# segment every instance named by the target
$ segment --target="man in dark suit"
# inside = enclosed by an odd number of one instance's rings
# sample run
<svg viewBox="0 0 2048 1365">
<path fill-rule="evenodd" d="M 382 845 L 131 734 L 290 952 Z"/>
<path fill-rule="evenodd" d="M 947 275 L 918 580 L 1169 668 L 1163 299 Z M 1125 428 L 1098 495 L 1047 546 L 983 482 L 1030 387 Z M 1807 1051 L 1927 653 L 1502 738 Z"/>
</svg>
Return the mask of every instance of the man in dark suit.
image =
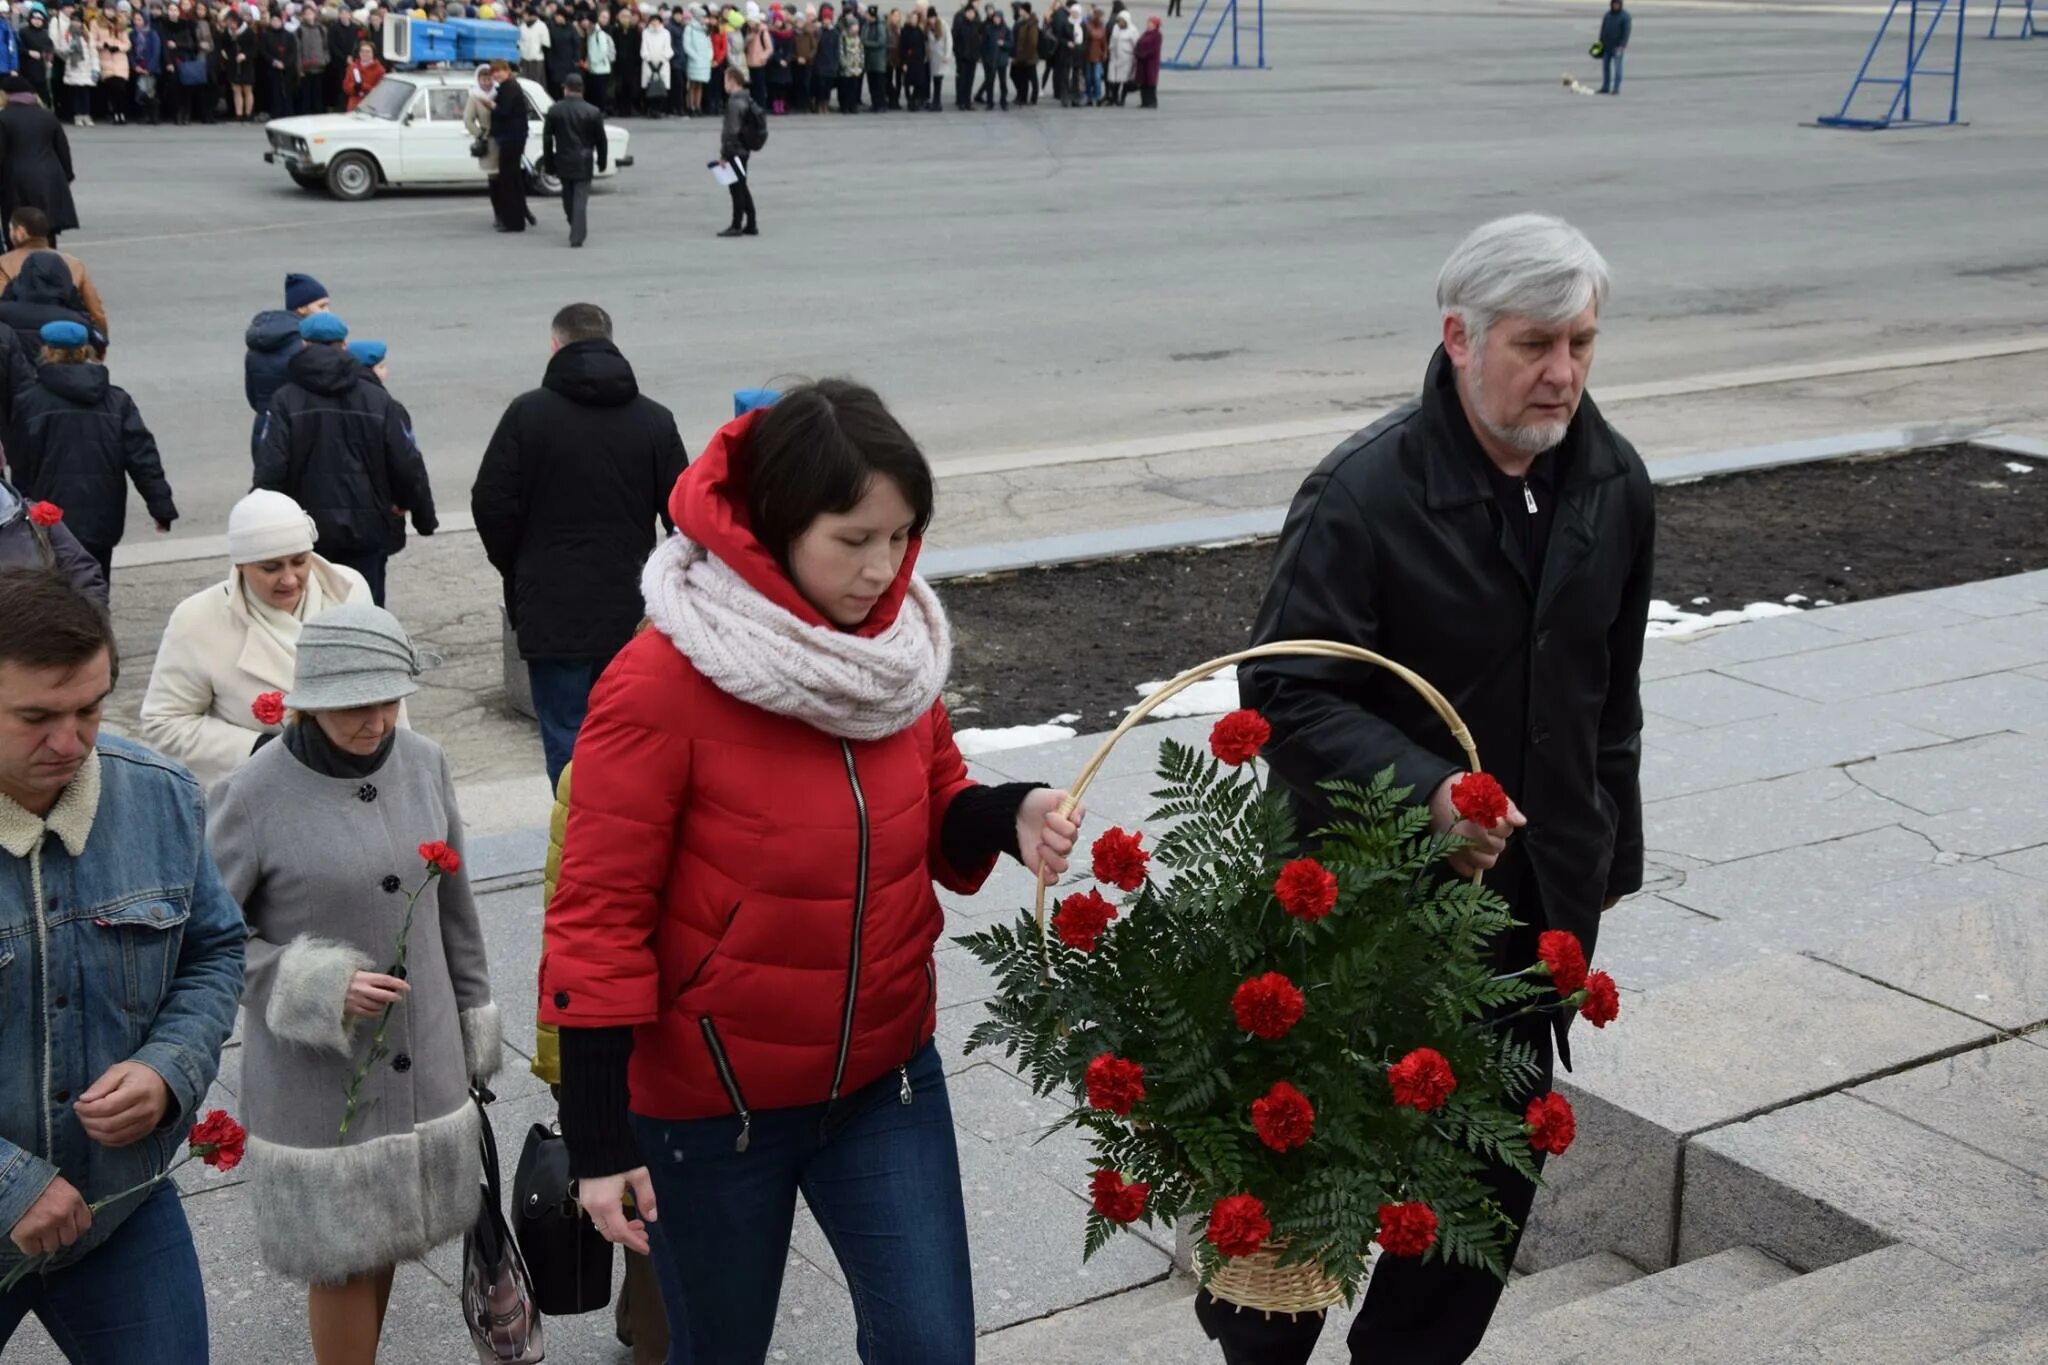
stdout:
<svg viewBox="0 0 2048 1365">
<path fill-rule="evenodd" d="M 583 98 L 583 77 L 574 73 L 564 81 L 564 98 L 550 107 L 543 125 L 543 168 L 561 181 L 564 211 L 570 226 L 570 246 L 580 248 L 586 239 L 588 203 L 593 177 L 608 166 L 606 131 L 602 114 Z"/>
<path fill-rule="evenodd" d="M 1449 864 L 1461 876 L 1481 870 L 1523 924 L 1495 948 L 1507 971 L 1536 961 L 1536 936 L 1546 928 L 1572 931 L 1591 955 L 1604 909 L 1641 886 L 1643 864 L 1639 672 L 1650 594 L 1654 523 L 1650 481 L 1640 458 L 1584 394 L 1610 275 L 1602 256 L 1569 224 L 1531 213 L 1483 225 L 1452 253 L 1437 281 L 1443 333 L 1419 399 L 1342 443 L 1303 484 L 1287 520 L 1254 642 L 1323 638 L 1367 647 L 1415 670 L 1451 700 L 1516 807 L 1491 830 L 1460 822 L 1449 795 L 1461 753 L 1439 718 L 1407 686 L 1383 671 L 1329 659 L 1264 659 L 1242 672 L 1243 703 L 1262 712 L 1275 733 L 1266 755 L 1309 831 L 1329 822 L 1319 784 L 1337 778 L 1365 784 L 1387 767 L 1431 810 L 1433 828 L 1468 840 Z M 1477 1348 L 1503 1286 L 1488 1272 L 1444 1260 L 1381 1258 L 1349 1340 L 1353 1361 L 1440 1365 L 1463 1361 Z M 1537 1053 L 1542 1076 L 1532 1095 L 1550 1089 L 1554 1021 L 1541 1014 L 1503 1025 Z M 1519 1229 L 1530 1212 L 1535 1186 L 1503 1166 L 1487 1176 L 1502 1211 Z M 1309 1319 L 1298 1343 L 1266 1344 L 1233 1360 L 1306 1361 L 1320 1323 Z M 1232 1316 L 1197 1307 L 1212 1336 L 1232 1337 Z"/>
</svg>

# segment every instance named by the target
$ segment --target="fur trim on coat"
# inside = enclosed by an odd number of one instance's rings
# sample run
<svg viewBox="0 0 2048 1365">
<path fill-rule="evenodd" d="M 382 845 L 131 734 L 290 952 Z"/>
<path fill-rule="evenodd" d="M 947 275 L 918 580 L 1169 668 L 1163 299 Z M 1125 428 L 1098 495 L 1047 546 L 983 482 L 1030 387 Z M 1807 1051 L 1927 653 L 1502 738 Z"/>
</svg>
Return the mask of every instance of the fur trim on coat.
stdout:
<svg viewBox="0 0 2048 1365">
<path fill-rule="evenodd" d="M 475 1081 L 488 1081 L 498 1073 L 503 1064 L 502 1025 L 498 1006 L 493 1002 L 459 1012 L 458 1018 L 463 1042 L 466 1076 Z"/>
<path fill-rule="evenodd" d="M 389 1136 L 346 1147 L 316 1148 L 290 1147 L 250 1137 L 247 1152 L 251 1212 L 263 1261 L 270 1269 L 297 1282 L 329 1284 L 418 1257 L 465 1234 L 479 1213 L 481 1182 L 479 1110 L 467 1102 L 451 1114 L 419 1124 L 411 1133 Z"/>
<path fill-rule="evenodd" d="M 267 1028 L 279 1038 L 308 1047 L 333 1050 L 346 1055 L 353 1049 L 353 1021 L 344 1015 L 348 987 L 355 972 L 372 970 L 372 961 L 365 953 L 350 945 L 302 934 L 290 941 L 277 960 L 275 979 L 264 1015 Z"/>
</svg>

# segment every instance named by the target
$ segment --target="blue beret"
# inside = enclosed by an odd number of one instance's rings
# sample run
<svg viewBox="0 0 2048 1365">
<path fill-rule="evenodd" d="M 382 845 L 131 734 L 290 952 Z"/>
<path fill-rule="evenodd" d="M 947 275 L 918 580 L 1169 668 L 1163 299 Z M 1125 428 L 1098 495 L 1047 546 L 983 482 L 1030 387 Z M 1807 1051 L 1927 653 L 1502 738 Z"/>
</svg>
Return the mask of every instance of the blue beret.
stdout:
<svg viewBox="0 0 2048 1365">
<path fill-rule="evenodd" d="M 304 341 L 315 343 L 336 343 L 345 341 L 348 334 L 347 326 L 341 319 L 330 313 L 321 313 L 311 315 L 302 320 L 299 326 L 299 334 Z"/>
<path fill-rule="evenodd" d="M 40 330 L 41 339 L 48 346 L 60 348 L 74 348 L 86 345 L 90 335 L 87 327 L 81 323 L 66 321 L 54 321 L 44 325 Z"/>
<path fill-rule="evenodd" d="M 374 340 L 349 341 L 347 348 L 350 355 L 365 367 L 373 367 L 384 360 L 389 350 L 385 342 Z"/>
</svg>

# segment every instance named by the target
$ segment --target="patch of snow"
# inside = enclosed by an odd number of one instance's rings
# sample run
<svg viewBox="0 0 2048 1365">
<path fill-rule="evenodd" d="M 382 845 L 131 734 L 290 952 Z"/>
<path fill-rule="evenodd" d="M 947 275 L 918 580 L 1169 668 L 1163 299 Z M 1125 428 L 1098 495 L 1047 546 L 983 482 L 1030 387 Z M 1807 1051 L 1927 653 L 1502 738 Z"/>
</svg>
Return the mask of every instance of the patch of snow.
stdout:
<svg viewBox="0 0 2048 1365">
<path fill-rule="evenodd" d="M 1835 604 L 1829 599 L 1819 599 L 1813 605 L 1817 608 L 1823 608 L 1831 606 Z"/>
<path fill-rule="evenodd" d="M 1238 709 L 1240 704 L 1235 667 L 1225 669 L 1213 677 L 1193 685 L 1150 713 L 1150 718 L 1159 720 L 1224 714 Z M 1149 697 L 1165 685 L 1171 679 L 1139 684 L 1136 689 L 1141 699 Z"/>
<path fill-rule="evenodd" d="M 1691 599 L 1691 605 L 1698 606 L 1704 606 L 1710 604 L 1712 600 L 1709 596 L 1700 596 Z"/>
<path fill-rule="evenodd" d="M 1793 593 L 1787 595 L 1783 600 L 1786 604 L 1795 605 L 1808 602 L 1809 600 L 1805 595 L 1797 593 Z"/>
<path fill-rule="evenodd" d="M 2009 472 L 2015 474 L 2027 474 L 2035 471 L 2033 466 L 2017 462 L 2007 462 L 2004 468 Z"/>
<path fill-rule="evenodd" d="M 1779 603 L 1757 602 L 1743 608 L 1707 613 L 1698 613 L 1681 610 L 1662 600 L 1653 600 L 1650 605 L 1646 639 L 1693 634 L 1707 629 L 1798 613 L 1800 609 L 1796 606 Z"/>
<path fill-rule="evenodd" d="M 954 737 L 961 754 L 971 757 L 1011 749 L 1050 743 L 1075 737 L 1077 731 L 1068 724 L 1046 724 L 984 729 L 970 728 L 957 731 Z"/>
<path fill-rule="evenodd" d="M 1053 718 L 1049 723 L 1056 726 L 1072 725 L 1080 721 L 1082 717 L 1080 713 L 1064 713 Z"/>
</svg>

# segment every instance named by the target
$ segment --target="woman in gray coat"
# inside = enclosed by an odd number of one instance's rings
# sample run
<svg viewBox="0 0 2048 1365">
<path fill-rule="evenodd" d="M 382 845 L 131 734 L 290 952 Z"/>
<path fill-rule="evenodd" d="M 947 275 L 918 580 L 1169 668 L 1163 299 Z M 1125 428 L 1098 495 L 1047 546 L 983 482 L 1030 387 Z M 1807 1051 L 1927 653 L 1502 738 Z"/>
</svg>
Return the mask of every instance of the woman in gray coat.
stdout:
<svg viewBox="0 0 2048 1365">
<path fill-rule="evenodd" d="M 417 690 L 418 657 L 397 619 L 368 603 L 330 608 L 303 626 L 288 707 L 296 714 L 278 741 L 264 746 L 214 792 L 208 835 L 227 887 L 243 906 L 249 929 L 242 1097 L 252 1209 L 260 1254 L 272 1271 L 308 1284 L 312 1354 L 317 1365 L 373 1361 L 396 1264 L 461 1236 L 478 1213 L 480 1110 L 468 1097 L 471 1081 L 490 1078 L 500 1065 L 501 1029 L 490 989 L 478 912 L 464 871 L 428 878 L 412 917 L 402 963 L 396 949 L 409 895 L 427 876 L 420 845 L 442 840 L 459 855 L 463 840 L 449 767 L 438 745 L 396 725 L 399 701 Z M 384 1055 L 371 1065 L 344 1135 L 345 1097 L 389 1005 Z"/>
</svg>

